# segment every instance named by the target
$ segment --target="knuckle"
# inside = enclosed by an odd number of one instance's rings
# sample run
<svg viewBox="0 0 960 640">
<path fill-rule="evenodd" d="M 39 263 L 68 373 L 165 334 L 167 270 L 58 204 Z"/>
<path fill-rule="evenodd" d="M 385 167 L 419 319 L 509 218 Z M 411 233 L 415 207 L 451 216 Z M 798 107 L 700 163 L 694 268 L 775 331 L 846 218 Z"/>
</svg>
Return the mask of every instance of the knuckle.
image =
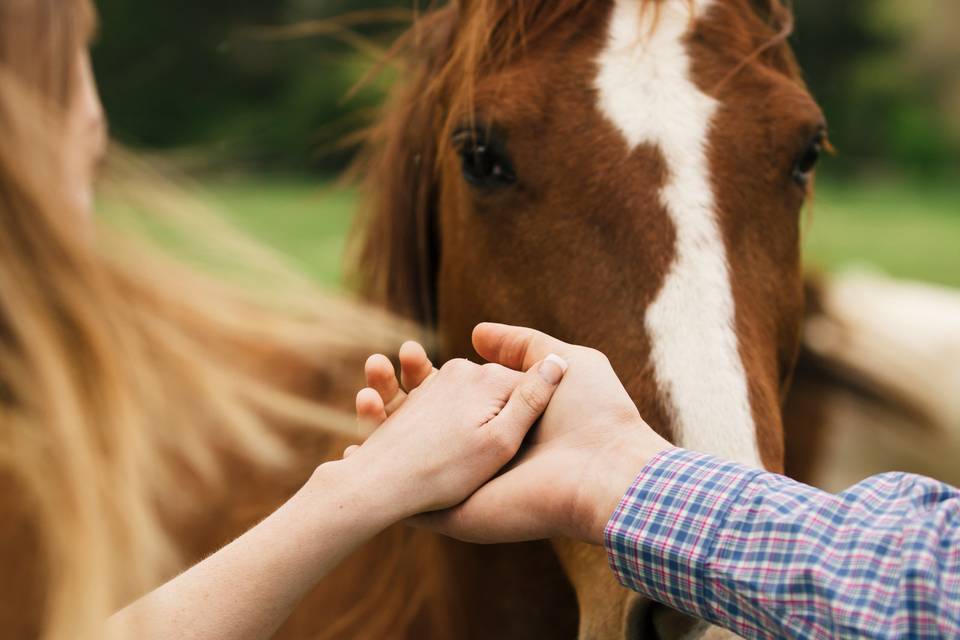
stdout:
<svg viewBox="0 0 960 640">
<path fill-rule="evenodd" d="M 488 363 L 481 366 L 481 376 L 486 383 L 492 385 L 492 388 L 509 393 L 516 384 L 516 377 L 520 375 L 516 372 L 510 370 L 498 364 L 492 363 Z"/>
<path fill-rule="evenodd" d="M 545 405 L 545 395 L 542 389 L 534 385 L 522 385 L 517 391 L 521 400 L 525 406 L 534 411 L 538 411 Z"/>
<path fill-rule="evenodd" d="M 594 348 L 583 348 L 584 353 L 584 357 L 589 359 L 599 364 L 609 364 L 609 360 L 606 354 Z"/>
<path fill-rule="evenodd" d="M 486 363 L 481 365 L 481 369 L 484 374 L 491 377 L 498 376 L 502 374 L 504 369 L 502 366 L 495 363 Z"/>
<path fill-rule="evenodd" d="M 441 367 L 441 371 L 449 375 L 459 375 L 470 369 L 470 363 L 466 359 L 458 358 L 447 362 Z"/>
</svg>

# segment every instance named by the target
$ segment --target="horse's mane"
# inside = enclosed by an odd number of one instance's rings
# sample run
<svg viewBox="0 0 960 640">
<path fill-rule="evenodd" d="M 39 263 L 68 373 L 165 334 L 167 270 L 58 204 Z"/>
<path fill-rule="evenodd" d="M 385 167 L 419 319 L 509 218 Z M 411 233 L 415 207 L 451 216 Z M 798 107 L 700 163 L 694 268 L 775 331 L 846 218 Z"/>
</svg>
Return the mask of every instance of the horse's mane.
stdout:
<svg viewBox="0 0 960 640">
<path fill-rule="evenodd" d="M 453 113 L 470 112 L 477 78 L 509 64 L 566 20 L 578 20 L 602 5 L 594 0 L 455 0 L 421 15 L 390 51 L 392 59 L 400 62 L 404 79 L 395 86 L 378 122 L 369 131 L 355 170 L 363 180 L 364 204 L 353 235 L 350 268 L 356 286 L 371 301 L 427 326 L 435 324 L 436 300 L 435 273 L 439 263 L 436 208 L 438 151 L 453 127 Z M 760 45 L 731 72 L 724 83 L 760 56 L 799 79 L 800 75 L 787 42 L 793 26 L 792 11 L 779 0 L 726 0 L 748 3 L 757 17 L 758 28 L 764 29 Z M 662 0 L 641 0 L 645 11 L 658 11 Z"/>
</svg>

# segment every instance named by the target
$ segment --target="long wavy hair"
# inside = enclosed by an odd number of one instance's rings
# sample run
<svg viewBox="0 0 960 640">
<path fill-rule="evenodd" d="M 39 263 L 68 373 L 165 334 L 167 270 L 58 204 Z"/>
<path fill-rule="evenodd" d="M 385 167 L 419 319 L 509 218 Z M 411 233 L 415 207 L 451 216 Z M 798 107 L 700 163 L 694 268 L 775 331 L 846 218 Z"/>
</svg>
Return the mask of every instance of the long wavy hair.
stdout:
<svg viewBox="0 0 960 640">
<path fill-rule="evenodd" d="M 338 365 L 357 350 L 396 344 L 397 325 L 385 316 L 318 291 L 265 250 L 249 242 L 130 155 L 115 150 L 109 186 L 137 183 L 126 203 L 92 220 L 58 188 L 62 151 L 57 145 L 74 88 L 74 61 L 94 30 L 95 16 L 89 0 L 0 0 L 0 261 L 0 490 L 5 495 L 0 544 L 15 540 L 35 548 L 45 576 L 42 600 L 44 638 L 103 638 L 103 624 L 111 611 L 176 567 L 176 552 L 163 517 L 186 504 L 197 481 L 215 483 L 224 453 L 253 465 L 281 465 L 289 455 L 283 430 L 308 429 L 351 433 L 352 420 L 309 393 L 339 377 Z"/>
</svg>

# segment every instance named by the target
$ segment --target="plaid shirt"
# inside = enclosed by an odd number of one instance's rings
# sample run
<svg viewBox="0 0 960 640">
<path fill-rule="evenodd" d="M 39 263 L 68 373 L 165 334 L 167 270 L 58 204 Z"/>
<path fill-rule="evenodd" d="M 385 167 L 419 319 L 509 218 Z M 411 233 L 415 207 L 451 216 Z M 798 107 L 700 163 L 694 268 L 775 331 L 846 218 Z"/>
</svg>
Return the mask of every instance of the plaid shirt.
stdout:
<svg viewBox="0 0 960 640">
<path fill-rule="evenodd" d="M 679 610 L 728 628 L 747 638 L 960 638 L 960 491 L 930 479 L 904 474 L 885 474 L 870 479 L 841 494 L 831 495 L 776 475 L 675 448 L 656 457 L 643 469 L 606 526 L 605 537 L 611 566 L 623 585 Z"/>
</svg>

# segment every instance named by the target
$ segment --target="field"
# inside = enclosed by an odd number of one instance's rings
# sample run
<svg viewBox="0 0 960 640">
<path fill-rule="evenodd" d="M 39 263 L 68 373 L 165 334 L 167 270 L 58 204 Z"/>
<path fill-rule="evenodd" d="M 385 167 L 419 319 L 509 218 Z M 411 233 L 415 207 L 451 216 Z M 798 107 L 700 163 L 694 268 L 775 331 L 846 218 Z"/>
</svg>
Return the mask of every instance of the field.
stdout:
<svg viewBox="0 0 960 640">
<path fill-rule="evenodd" d="M 880 182 L 869 184 L 828 183 L 819 185 L 816 200 L 804 216 L 804 246 L 808 266 L 830 270 L 864 267 L 878 269 L 895 276 L 929 281 L 960 287 L 960 187 L 945 183 L 917 186 Z M 287 254 L 311 275 L 328 284 L 338 283 L 344 241 L 356 203 L 356 196 L 349 190 L 301 179 L 273 179 L 209 184 L 209 193 L 245 229 Z"/>
</svg>

